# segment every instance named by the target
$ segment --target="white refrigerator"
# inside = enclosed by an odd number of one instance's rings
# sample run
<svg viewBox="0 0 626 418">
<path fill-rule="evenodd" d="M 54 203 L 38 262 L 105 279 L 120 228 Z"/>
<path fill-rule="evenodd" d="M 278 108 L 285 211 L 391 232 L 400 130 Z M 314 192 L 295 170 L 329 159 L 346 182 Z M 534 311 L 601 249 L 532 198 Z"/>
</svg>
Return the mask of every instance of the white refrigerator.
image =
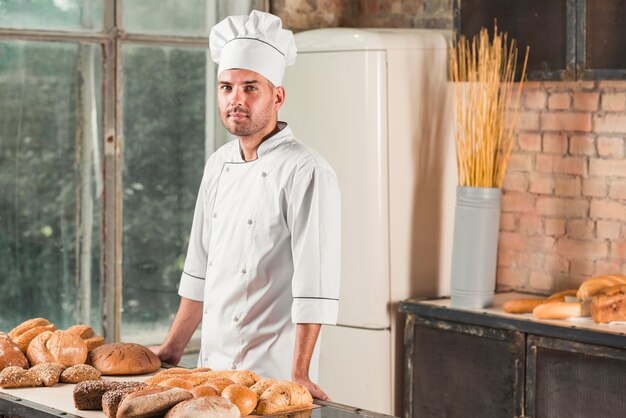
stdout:
<svg viewBox="0 0 626 418">
<path fill-rule="evenodd" d="M 401 415 L 403 385 L 403 320 L 397 313 L 397 303 L 410 297 L 432 297 L 449 294 L 449 281 L 456 180 L 456 163 L 452 141 L 453 99 L 447 79 L 447 52 L 449 32 L 413 29 L 357 29 L 336 28 L 312 30 L 295 35 L 299 53 L 294 66 L 287 68 L 285 79 L 286 102 L 278 117 L 289 123 L 296 136 L 322 154 L 330 163 L 338 175 L 342 196 L 342 276 L 338 325 L 322 327 L 319 383 L 333 401 L 393 415 Z"/>
</svg>

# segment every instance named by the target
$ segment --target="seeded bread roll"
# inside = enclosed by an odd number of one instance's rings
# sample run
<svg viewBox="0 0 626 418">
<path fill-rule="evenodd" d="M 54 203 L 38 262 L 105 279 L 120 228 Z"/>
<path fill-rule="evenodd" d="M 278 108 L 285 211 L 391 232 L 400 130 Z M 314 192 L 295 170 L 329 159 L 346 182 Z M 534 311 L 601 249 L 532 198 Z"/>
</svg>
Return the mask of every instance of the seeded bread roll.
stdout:
<svg viewBox="0 0 626 418">
<path fill-rule="evenodd" d="M 30 370 L 36 373 L 39 377 L 45 386 L 49 387 L 54 385 L 59 382 L 60 376 L 64 369 L 64 366 L 56 363 L 52 363 L 44 362 L 45 363 L 40 363 L 30 368 Z"/>
<path fill-rule="evenodd" d="M 96 348 L 89 352 L 87 363 L 99 370 L 104 375 L 133 375 L 150 373 L 158 370 L 161 364 L 160 359 L 150 350 L 146 347 L 139 344 L 129 343 L 109 343 Z"/>
<path fill-rule="evenodd" d="M 70 367 L 63 371 L 60 377 L 60 381 L 64 383 L 77 383 L 90 380 L 98 380 L 101 376 L 101 372 L 89 365 L 85 364 L 79 364 Z"/>
<path fill-rule="evenodd" d="M 122 382 L 106 380 L 89 380 L 78 383 L 73 390 L 73 399 L 76 408 L 80 410 L 98 410 L 102 409 L 102 397 L 107 391 L 120 389 L 128 387 L 137 387 L 146 386 L 140 382 Z"/>
<path fill-rule="evenodd" d="M 225 398 L 218 396 L 206 396 L 185 401 L 178 404 L 168 411 L 164 418 L 183 418 L 200 417 L 223 418 L 239 418 L 240 414 L 239 409 L 231 402 Z"/>
<path fill-rule="evenodd" d="M 0 387 L 5 388 L 14 388 L 31 387 L 42 386 L 43 383 L 36 372 L 24 369 L 18 366 L 10 366 L 0 371 Z"/>
<path fill-rule="evenodd" d="M 11 338 L 6 334 L 0 332 L 0 370 L 10 366 L 17 366 L 26 369 L 30 366 L 24 354 Z"/>
<path fill-rule="evenodd" d="M 128 394 L 142 389 L 145 386 L 138 386 L 136 387 L 128 387 L 112 390 L 105 392 L 102 398 L 102 409 L 105 415 L 109 418 L 116 418 L 117 412 L 119 405 L 125 396 Z"/>
</svg>

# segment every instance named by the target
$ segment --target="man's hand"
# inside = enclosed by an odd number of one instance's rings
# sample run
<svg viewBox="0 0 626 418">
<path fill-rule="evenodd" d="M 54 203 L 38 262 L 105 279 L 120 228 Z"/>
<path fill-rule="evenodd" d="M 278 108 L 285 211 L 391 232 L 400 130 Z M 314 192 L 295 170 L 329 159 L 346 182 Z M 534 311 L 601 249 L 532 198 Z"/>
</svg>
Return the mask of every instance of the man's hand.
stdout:
<svg viewBox="0 0 626 418">
<path fill-rule="evenodd" d="M 182 357 L 183 352 L 176 351 L 168 347 L 164 344 L 165 345 L 158 345 L 147 347 L 152 351 L 158 356 L 161 361 L 175 366 L 179 363 Z"/>
<path fill-rule="evenodd" d="M 310 392 L 313 397 L 314 398 L 326 401 L 330 400 L 329 398 L 318 385 L 313 382 L 307 378 L 301 378 L 297 379 L 294 379 L 295 382 L 301 384 L 307 388 Z"/>
</svg>

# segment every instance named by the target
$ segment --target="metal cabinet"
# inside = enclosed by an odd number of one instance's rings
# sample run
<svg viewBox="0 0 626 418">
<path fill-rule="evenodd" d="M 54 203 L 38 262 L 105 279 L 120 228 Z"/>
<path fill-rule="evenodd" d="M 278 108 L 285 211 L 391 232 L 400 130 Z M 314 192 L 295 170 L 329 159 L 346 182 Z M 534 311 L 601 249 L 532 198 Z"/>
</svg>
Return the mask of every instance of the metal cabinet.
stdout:
<svg viewBox="0 0 626 418">
<path fill-rule="evenodd" d="M 622 333 L 605 333 L 573 326 L 568 327 L 549 322 L 514 318 L 489 311 L 465 311 L 421 301 L 407 301 L 400 304 L 400 311 L 406 314 L 404 342 L 405 346 L 404 417 L 465 417 L 470 416 L 493 417 L 622 417 L 626 408 L 626 336 Z"/>
</svg>

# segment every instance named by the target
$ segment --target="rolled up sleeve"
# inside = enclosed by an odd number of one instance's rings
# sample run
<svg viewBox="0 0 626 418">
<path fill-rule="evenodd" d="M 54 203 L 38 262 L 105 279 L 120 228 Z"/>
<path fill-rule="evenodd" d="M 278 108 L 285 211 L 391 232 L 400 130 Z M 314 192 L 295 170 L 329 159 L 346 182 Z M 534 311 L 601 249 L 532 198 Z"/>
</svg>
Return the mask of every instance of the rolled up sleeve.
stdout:
<svg viewBox="0 0 626 418">
<path fill-rule="evenodd" d="M 337 179 L 332 169 L 317 166 L 300 172 L 296 175 L 289 199 L 288 221 L 292 237 L 292 248 L 294 271 L 292 282 L 293 301 L 291 314 L 293 323 L 306 323 L 337 324 L 339 304 L 341 230 L 340 223 L 341 211 L 340 194 Z"/>
</svg>

